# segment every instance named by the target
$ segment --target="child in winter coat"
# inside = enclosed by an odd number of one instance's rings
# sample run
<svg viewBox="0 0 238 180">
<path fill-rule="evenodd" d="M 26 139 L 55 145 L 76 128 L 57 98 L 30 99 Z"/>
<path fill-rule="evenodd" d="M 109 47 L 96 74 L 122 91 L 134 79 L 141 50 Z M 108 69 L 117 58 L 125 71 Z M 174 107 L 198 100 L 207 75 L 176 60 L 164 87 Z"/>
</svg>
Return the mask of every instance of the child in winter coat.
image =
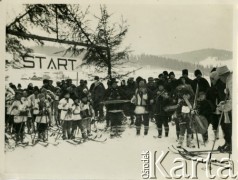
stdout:
<svg viewBox="0 0 238 180">
<path fill-rule="evenodd" d="M 19 141 L 23 142 L 24 138 L 24 135 L 25 123 L 27 120 L 28 115 L 29 111 L 29 105 L 30 107 L 29 101 L 25 100 L 20 93 L 18 93 L 15 95 L 15 99 L 13 103 L 9 109 L 10 113 L 10 114 L 14 116 L 14 124 L 16 136 L 16 142 L 18 143 Z"/>
<path fill-rule="evenodd" d="M 72 123 L 71 138 L 73 139 L 75 138 L 76 130 L 77 132 L 77 127 L 79 127 L 81 131 L 83 139 L 84 138 L 86 138 L 85 128 L 83 127 L 82 122 L 82 118 L 80 114 L 81 111 L 80 106 L 80 101 L 77 97 L 74 101 L 74 103 L 72 107 L 73 111 L 73 118 Z"/>
<path fill-rule="evenodd" d="M 179 96 L 178 101 L 178 107 L 176 111 L 177 119 L 178 117 L 180 131 L 178 145 L 177 147 L 179 147 L 183 146 L 184 136 L 185 138 L 185 134 L 187 131 L 187 147 L 193 148 L 195 147 L 193 143 L 192 142 L 192 130 L 190 124 L 191 126 L 191 112 L 193 100 L 193 97 L 188 89 L 184 89 L 182 90 L 181 91 L 181 96 Z"/>
<path fill-rule="evenodd" d="M 64 98 L 62 98 L 59 102 L 58 108 L 61 110 L 60 118 L 62 122 L 63 134 L 63 140 L 68 139 L 70 139 L 71 131 L 70 133 L 71 123 L 72 119 L 73 121 L 73 116 L 72 107 L 74 103 L 74 101 L 70 98 L 70 94 L 71 93 L 67 92 L 64 94 Z"/>
<path fill-rule="evenodd" d="M 206 99 L 206 93 L 201 91 L 202 92 L 199 92 L 198 100 L 197 109 L 199 115 L 201 115 L 205 117 L 209 125 L 211 122 L 212 114 L 213 110 L 211 102 Z M 208 140 L 208 132 L 205 132 L 207 133 L 203 134 L 203 138 L 204 142 L 207 142 Z"/>
<path fill-rule="evenodd" d="M 38 138 L 39 139 L 37 140 L 46 141 L 48 137 L 46 136 L 49 120 L 49 113 L 48 108 L 49 110 L 50 104 L 48 100 L 47 100 L 44 94 L 39 94 L 37 99 L 35 99 L 34 108 L 34 113 L 36 117 L 35 121 L 37 124 Z"/>
<path fill-rule="evenodd" d="M 83 135 L 84 138 L 85 136 L 85 138 L 92 135 L 91 132 L 91 119 L 94 118 L 95 118 L 95 114 L 91 103 L 88 98 L 86 94 L 84 96 L 83 94 L 80 104 L 80 113 L 82 120 L 83 127 L 80 128 L 82 128 L 86 127 L 87 136 Z M 84 131 L 83 132 L 84 134 Z"/>
</svg>

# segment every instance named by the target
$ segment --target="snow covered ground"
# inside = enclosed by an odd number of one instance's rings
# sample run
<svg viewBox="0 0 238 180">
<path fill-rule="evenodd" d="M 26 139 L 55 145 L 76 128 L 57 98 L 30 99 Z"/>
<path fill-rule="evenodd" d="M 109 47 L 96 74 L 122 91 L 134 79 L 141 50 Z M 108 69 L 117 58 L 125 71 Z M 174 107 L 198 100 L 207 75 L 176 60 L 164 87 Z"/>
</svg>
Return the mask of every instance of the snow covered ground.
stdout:
<svg viewBox="0 0 238 180">
<path fill-rule="evenodd" d="M 142 167 L 141 155 L 142 151 L 151 151 L 153 154 L 156 150 L 159 158 L 161 151 L 167 152 L 169 146 L 176 143 L 175 127 L 170 124 L 170 133 L 168 138 L 164 137 L 160 139 L 152 137 L 157 135 L 156 127 L 154 123 L 150 122 L 149 134 L 146 136 L 142 135 L 138 136 L 135 135 L 135 128 L 130 128 L 128 124 L 127 127 L 121 138 L 109 139 L 109 132 L 103 132 L 103 137 L 107 137 L 108 139 L 105 143 L 101 143 L 90 141 L 80 145 L 75 146 L 61 140 L 58 146 L 49 145 L 48 147 L 44 147 L 38 144 L 34 147 L 28 147 L 24 148 L 20 147 L 11 152 L 6 152 L 5 160 L 6 174 L 9 178 L 16 178 L 27 177 L 31 179 L 35 178 L 76 179 L 142 179 L 141 175 Z M 179 165 L 173 163 L 173 159 L 180 157 L 180 155 L 170 152 L 163 162 L 163 166 L 169 171 L 173 167 Z M 204 168 L 205 164 L 198 164 L 198 179 L 207 179 Z M 213 136 L 211 126 L 209 129 L 209 142 L 205 148 L 202 144 L 200 149 L 210 149 L 212 145 Z M 222 132 L 220 130 L 220 139 L 216 142 L 216 147 L 223 144 Z M 214 154 L 214 157 L 220 159 L 224 157 L 228 157 L 228 154 Z M 191 173 L 191 161 L 188 161 L 188 174 Z M 157 179 L 163 179 L 162 175 L 157 170 Z M 218 168 L 214 166 L 212 171 L 215 173 Z M 98 127 L 102 128 L 106 124 L 98 124 Z M 201 140 L 200 134 L 199 139 Z"/>
</svg>

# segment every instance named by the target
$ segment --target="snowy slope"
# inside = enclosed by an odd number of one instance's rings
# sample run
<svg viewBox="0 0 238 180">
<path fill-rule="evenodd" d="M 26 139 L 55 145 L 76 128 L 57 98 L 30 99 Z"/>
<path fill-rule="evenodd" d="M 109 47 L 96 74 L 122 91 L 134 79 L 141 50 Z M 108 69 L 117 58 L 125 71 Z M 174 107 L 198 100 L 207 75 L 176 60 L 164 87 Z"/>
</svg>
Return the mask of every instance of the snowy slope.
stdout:
<svg viewBox="0 0 238 180">
<path fill-rule="evenodd" d="M 232 60 L 219 60 L 215 57 L 209 57 L 199 62 L 199 65 L 201 65 L 205 67 L 211 67 L 209 66 L 217 67 L 221 66 L 226 65 L 229 67 L 227 68 L 233 69 L 233 64 Z"/>
<path fill-rule="evenodd" d="M 90 141 L 81 145 L 75 146 L 62 141 L 58 146 L 50 145 L 46 148 L 40 145 L 36 145 L 35 147 L 28 147 L 24 149 L 20 147 L 11 152 L 6 152 L 6 166 L 7 172 L 5 173 L 11 177 L 16 177 L 20 178 L 23 176 L 32 178 L 37 177 L 38 179 L 43 178 L 54 178 L 59 177 L 63 179 L 75 178 L 80 179 L 141 179 L 142 164 L 141 160 L 141 153 L 148 150 L 152 152 L 157 151 L 158 158 L 162 151 L 167 152 L 168 148 L 171 144 L 176 144 L 175 131 L 175 126 L 170 125 L 170 134 L 168 138 L 156 139 L 152 136 L 157 135 L 157 132 L 155 124 L 151 122 L 148 136 L 135 136 L 135 128 L 131 128 L 127 127 L 121 138 L 109 139 L 109 132 L 104 133 L 103 137 L 108 137 L 108 140 L 104 143 L 99 143 Z M 180 155 L 170 152 L 163 163 L 164 167 L 169 171 L 173 167 L 177 165 L 173 163 L 173 159 L 180 157 Z M 206 165 L 200 164 L 198 167 L 198 175 L 199 179 L 205 179 L 206 175 L 203 169 Z M 210 149 L 212 144 L 213 137 L 211 127 L 209 130 L 210 139 L 207 147 L 201 146 L 201 149 Z M 217 158 L 227 157 L 227 154 L 213 155 Z M 216 146 L 223 144 L 224 140 L 220 139 L 216 144 Z M 188 161 L 188 173 L 191 172 L 191 162 Z M 160 173 L 157 171 L 157 179 L 163 179 Z M 214 167 L 213 171 L 216 172 L 217 167 Z M 106 124 L 97 125 L 102 127 Z M 220 130 L 220 138 L 222 134 Z"/>
</svg>

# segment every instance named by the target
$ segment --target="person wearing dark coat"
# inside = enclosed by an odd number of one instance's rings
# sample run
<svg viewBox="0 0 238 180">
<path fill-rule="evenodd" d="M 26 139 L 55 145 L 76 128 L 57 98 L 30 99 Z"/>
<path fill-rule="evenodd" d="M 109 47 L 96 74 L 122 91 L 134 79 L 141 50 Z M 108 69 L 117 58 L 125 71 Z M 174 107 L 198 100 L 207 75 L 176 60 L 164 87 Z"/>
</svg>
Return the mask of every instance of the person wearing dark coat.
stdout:
<svg viewBox="0 0 238 180">
<path fill-rule="evenodd" d="M 178 82 L 176 78 L 175 79 L 175 75 L 173 71 L 172 71 L 169 73 L 169 77 L 167 86 L 167 90 L 171 96 L 172 93 L 173 95 L 173 93 L 175 90 L 178 84 Z"/>
<path fill-rule="evenodd" d="M 146 86 L 145 79 L 144 81 L 143 79 L 139 81 L 138 88 L 137 88 L 133 97 L 131 100 L 132 103 L 135 104 L 135 109 L 136 123 L 135 121 L 136 129 L 136 135 L 140 135 L 140 132 L 142 124 L 144 125 L 144 135 L 146 135 L 148 134 L 149 126 L 149 118 L 148 105 L 149 105 L 153 95 L 152 94 L 148 88 Z"/>
<path fill-rule="evenodd" d="M 29 83 L 27 87 L 27 91 L 28 95 L 32 95 L 34 90 L 33 84 L 31 83 Z"/>
<path fill-rule="evenodd" d="M 97 76 L 95 76 L 94 80 L 96 81 L 91 85 L 90 90 L 92 98 L 94 111 L 95 111 L 95 117 L 99 118 L 100 121 L 103 120 L 104 116 L 103 111 L 103 106 L 99 103 L 101 103 L 104 97 L 105 93 L 105 88 L 103 84 L 99 81 L 99 77 Z"/>
<path fill-rule="evenodd" d="M 119 133 L 119 134 L 124 131 L 124 126 L 123 128 L 122 121 L 124 116 L 123 109 L 123 104 L 116 104 L 112 103 L 107 105 L 106 104 L 107 114 L 107 119 L 106 117 L 107 122 L 107 126 L 109 126 L 110 123 L 111 125 L 111 131 L 110 136 L 113 137 Z M 112 101 L 113 103 L 113 100 L 123 100 L 127 99 L 127 97 L 125 93 L 122 89 L 118 87 L 116 79 L 112 78 L 110 82 L 111 82 L 111 87 L 106 90 L 105 93 L 104 97 L 104 101 Z"/>
<path fill-rule="evenodd" d="M 193 89 L 194 92 L 196 92 L 197 84 L 198 86 L 199 91 L 197 92 L 207 92 L 207 90 L 208 90 L 210 86 L 208 82 L 205 78 L 202 77 L 202 75 L 201 71 L 197 69 L 198 70 L 195 70 L 194 74 L 196 78 L 193 80 L 191 85 Z"/>
<path fill-rule="evenodd" d="M 190 84 L 192 84 L 192 80 L 188 77 L 188 69 L 183 69 L 182 72 L 182 77 L 184 77 L 186 82 L 186 84 L 192 85 Z"/>
<path fill-rule="evenodd" d="M 225 83 L 222 82 L 219 78 L 218 74 L 215 70 L 210 73 L 210 76 L 211 86 L 208 90 L 206 94 L 207 100 L 209 100 L 211 103 L 213 108 L 212 119 L 211 117 L 211 122 L 213 129 L 214 134 L 214 138 L 219 139 L 218 124 L 220 116 L 220 113 L 216 111 L 216 107 L 219 103 L 225 99 L 225 95 L 226 96 L 224 91 L 226 87 Z"/>
<path fill-rule="evenodd" d="M 125 91 L 127 95 L 129 100 L 131 100 L 133 96 L 135 93 L 137 87 L 136 82 L 135 82 L 133 77 L 130 77 L 127 82 L 126 91 Z M 125 110 L 125 114 L 129 116 L 130 116 L 131 123 L 129 124 L 132 125 L 134 124 L 135 116 L 134 112 L 135 108 L 135 105 L 132 103 L 127 103 L 126 105 L 127 109 Z"/>
<path fill-rule="evenodd" d="M 75 88 L 75 95 L 78 99 L 82 99 L 83 94 L 84 96 L 83 90 L 86 89 L 88 90 L 86 84 L 85 86 L 85 81 L 84 80 L 80 80 L 80 85 L 79 86 Z"/>
<path fill-rule="evenodd" d="M 154 79 L 153 77 L 150 77 L 148 78 L 147 89 L 149 89 L 149 90 L 152 94 L 152 95 L 156 94 L 157 88 L 155 84 Z M 154 116 L 154 106 L 150 104 L 148 107 L 149 112 L 149 116 L 150 120 L 153 120 Z"/>
<path fill-rule="evenodd" d="M 162 126 L 164 126 L 165 133 L 165 137 L 168 137 L 169 131 L 168 119 L 168 115 L 165 109 L 169 104 L 170 103 L 168 93 L 165 89 L 164 87 L 164 83 L 162 82 L 158 84 L 159 86 L 159 87 L 153 100 L 154 110 L 155 110 L 154 113 L 156 121 L 156 123 L 158 130 L 158 138 L 161 138 L 162 136 Z"/>
<path fill-rule="evenodd" d="M 208 100 L 206 98 L 206 93 L 201 91 L 201 93 L 200 91 L 198 95 L 197 108 L 198 114 L 203 116 L 207 119 L 208 125 L 211 123 L 212 114 L 213 110 L 212 103 Z M 203 134 L 203 139 L 205 143 L 208 141 L 208 131 L 205 131 L 207 132 Z"/>
</svg>

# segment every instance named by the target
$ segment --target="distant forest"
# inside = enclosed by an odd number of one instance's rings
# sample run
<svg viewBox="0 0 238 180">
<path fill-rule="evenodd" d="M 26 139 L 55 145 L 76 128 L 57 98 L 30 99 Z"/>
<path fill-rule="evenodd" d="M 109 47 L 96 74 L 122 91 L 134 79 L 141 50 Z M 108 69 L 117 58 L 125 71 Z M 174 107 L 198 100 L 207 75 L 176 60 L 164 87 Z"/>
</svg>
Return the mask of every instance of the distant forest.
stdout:
<svg viewBox="0 0 238 180">
<path fill-rule="evenodd" d="M 161 68 L 175 70 L 180 71 L 183 69 L 188 69 L 190 73 L 191 72 L 194 72 L 194 70 L 199 69 L 203 72 L 204 75 L 208 75 L 211 70 L 214 67 L 204 67 L 200 65 L 194 63 L 188 62 L 184 62 L 174 59 L 167 58 L 154 55 L 149 55 L 143 54 L 141 55 L 136 55 L 130 56 L 130 61 L 138 64 L 142 66 L 148 66 L 148 65 L 152 68 Z"/>
<path fill-rule="evenodd" d="M 173 59 L 180 60 L 184 62 L 192 62 L 190 63 L 202 61 L 207 58 L 210 57 L 217 57 L 218 60 L 227 60 L 232 59 L 233 53 L 230 51 L 220 49 L 206 48 L 208 49 L 203 49 L 192 51 L 176 54 L 160 55 L 163 57 L 165 57 Z"/>
</svg>

